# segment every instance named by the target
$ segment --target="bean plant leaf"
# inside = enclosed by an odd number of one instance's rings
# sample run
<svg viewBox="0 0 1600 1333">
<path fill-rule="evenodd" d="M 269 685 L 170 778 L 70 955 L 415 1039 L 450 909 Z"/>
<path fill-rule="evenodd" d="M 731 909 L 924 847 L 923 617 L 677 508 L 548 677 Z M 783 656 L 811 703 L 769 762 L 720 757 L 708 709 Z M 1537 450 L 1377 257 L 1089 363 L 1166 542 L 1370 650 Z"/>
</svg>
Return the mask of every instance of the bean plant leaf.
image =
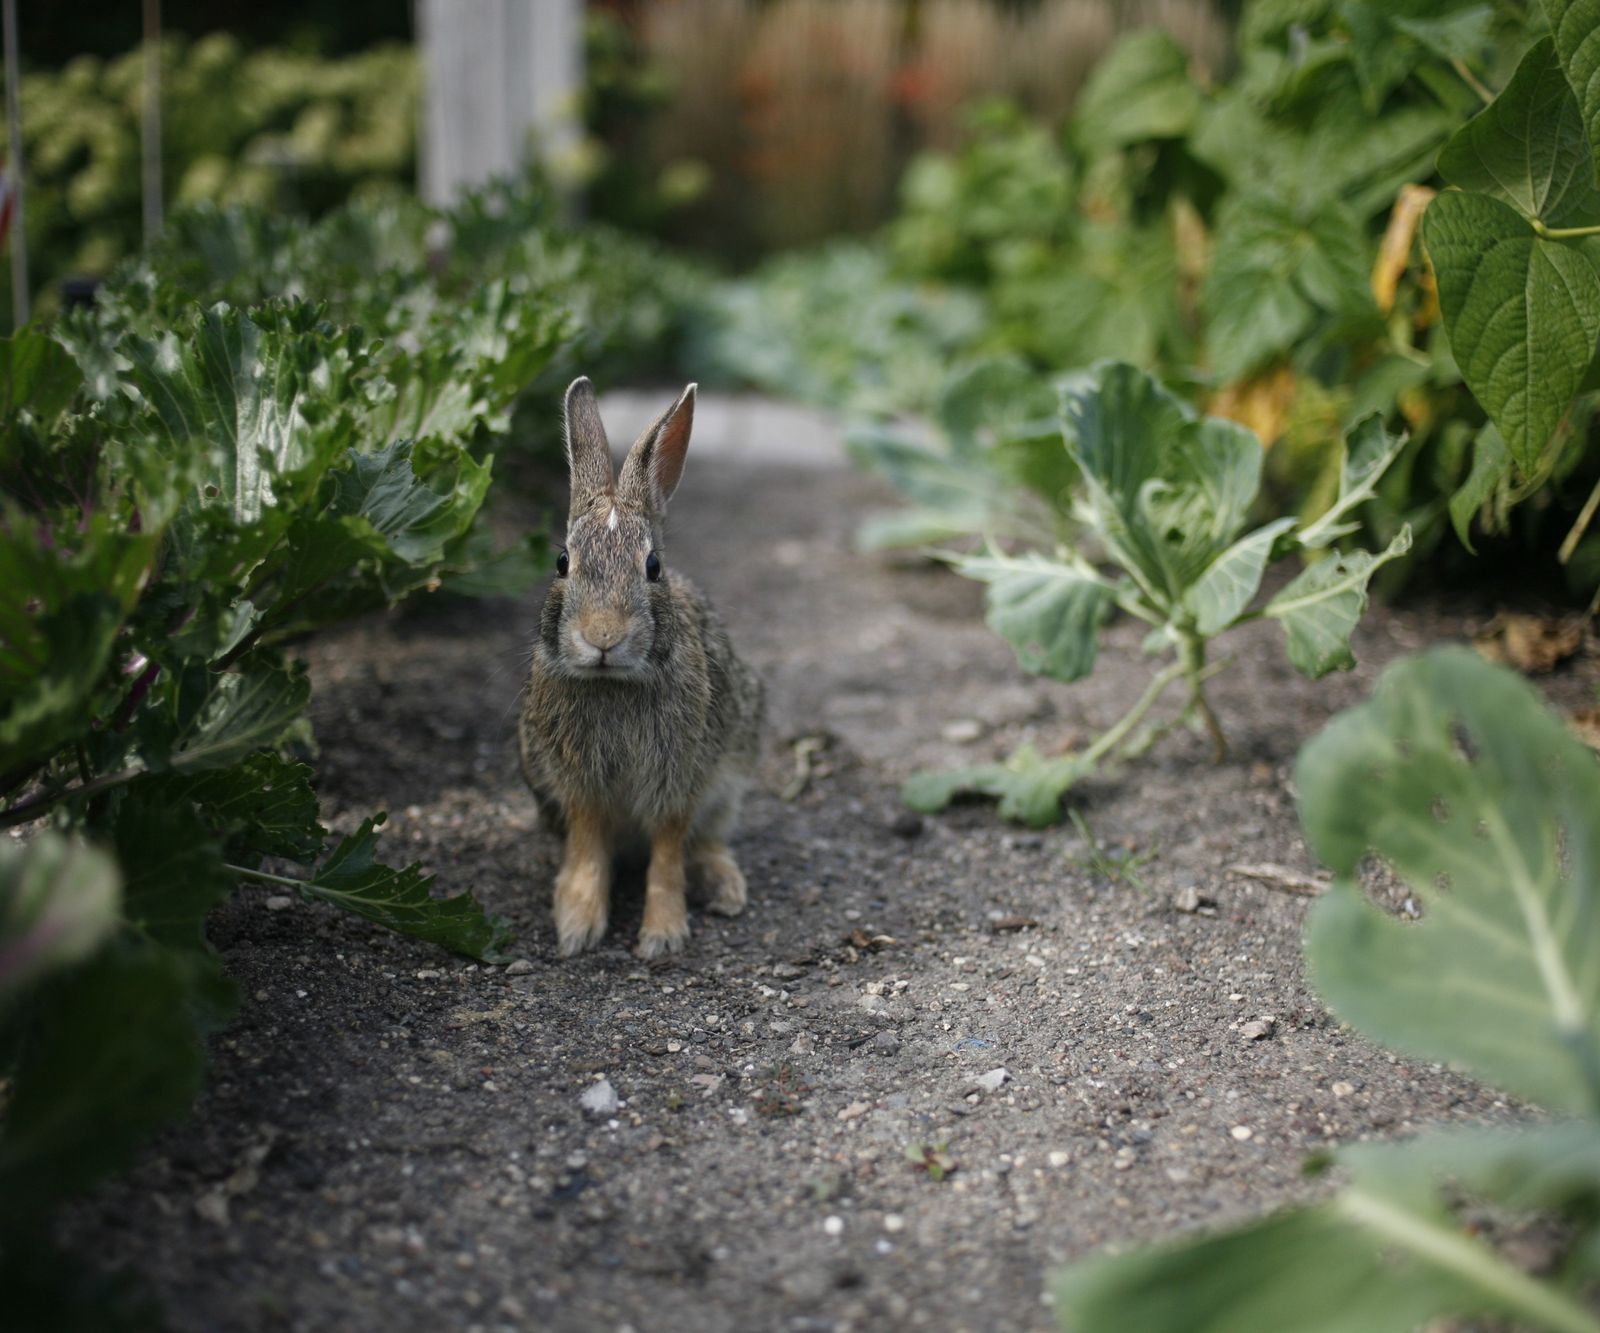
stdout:
<svg viewBox="0 0 1600 1333">
<path fill-rule="evenodd" d="M 913 774 L 905 783 L 901 795 L 913 809 L 931 813 L 944 808 L 959 795 L 967 792 L 998 798 L 1000 816 L 1036 827 L 1046 827 L 1060 818 L 1062 797 L 1078 779 L 1086 775 L 1093 767 L 1078 754 L 1046 758 L 1034 746 L 1025 744 L 1004 762 Z"/>
<path fill-rule="evenodd" d="M 1543 0 L 1543 8 L 1551 27 L 1562 70 L 1577 98 L 1592 153 L 1596 184 L 1600 186 L 1600 0 Z"/>
<path fill-rule="evenodd" d="M 1539 237 L 1509 205 L 1484 195 L 1448 192 L 1436 197 L 1423 219 L 1423 238 L 1437 275 L 1441 307 L 1452 350 L 1467 385 L 1501 433 L 1514 460 L 1524 472 L 1533 472 L 1548 439 L 1583 381 L 1600 339 L 1600 274 L 1581 247 Z"/>
<path fill-rule="evenodd" d="M 108 938 L 117 925 L 122 881 L 115 861 L 101 850 L 46 829 L 24 843 L 0 837 L 0 1011 L 15 992 L 48 973 L 86 959 Z"/>
<path fill-rule="evenodd" d="M 1437 1133 L 1406 1144 L 1354 1145 L 1337 1156 L 1352 1171 L 1353 1183 L 1326 1203 L 1287 1212 L 1220 1234 L 1079 1265 L 1063 1275 L 1056 1287 L 1057 1307 L 1072 1333 L 1228 1333 L 1242 1329 L 1294 1329 L 1298 1333 L 1406 1333 L 1455 1318 L 1507 1318 L 1519 1326 L 1594 1333 L 1600 1325 L 1574 1292 L 1532 1278 L 1470 1232 L 1449 1206 L 1456 1192 L 1512 1209 L 1574 1205 L 1580 1211 L 1600 1198 L 1600 1137 L 1591 1121 L 1512 1132 L 1501 1130 Z"/>
<path fill-rule="evenodd" d="M 287 878 L 304 896 L 328 902 L 404 934 L 408 934 L 481 961 L 502 961 L 514 938 L 507 922 L 499 916 L 487 916 L 469 893 L 439 900 L 430 894 L 435 877 L 424 874 L 416 864 L 398 870 L 381 864 L 374 859 L 383 815 L 363 821 L 356 833 L 343 839 L 310 878 Z"/>
<path fill-rule="evenodd" d="M 1279 620 L 1285 632 L 1287 654 L 1293 666 L 1311 679 L 1355 665 L 1349 639 L 1367 604 L 1367 589 L 1371 576 L 1380 566 L 1408 552 L 1411 546 L 1411 530 L 1406 525 L 1383 552 L 1375 554 L 1365 551 L 1334 554 L 1308 567 L 1268 602 L 1261 614 Z"/>
<path fill-rule="evenodd" d="M 1202 290 L 1202 305 L 1208 317 L 1207 341 L 1212 371 L 1226 383 L 1248 374 L 1307 334 L 1323 315 L 1357 316 L 1374 313 L 1368 281 L 1372 261 L 1359 216 L 1337 200 L 1297 209 L 1278 198 L 1248 192 L 1228 196 L 1219 211 L 1213 257 Z"/>
<path fill-rule="evenodd" d="M 1474 441 L 1471 467 L 1467 478 L 1449 500 L 1449 512 L 1453 528 L 1459 540 L 1470 551 L 1475 551 L 1471 539 L 1471 524 L 1487 501 L 1510 473 L 1512 464 L 1510 455 L 1503 440 L 1493 424 L 1489 422 L 1478 432 Z"/>
<path fill-rule="evenodd" d="M 1199 89 L 1189 77 L 1187 53 L 1170 34 L 1155 28 L 1124 36 L 1097 64 L 1078 98 L 1073 115 L 1073 132 L 1078 141 L 1094 152 L 1106 152 L 1148 139 L 1176 138 L 1185 134 L 1193 123 L 1201 101 Z"/>
<path fill-rule="evenodd" d="M 1295 771 L 1307 837 L 1316 854 L 1342 878 L 1317 907 L 1308 926 L 1307 951 L 1314 980 L 1337 1013 L 1380 1041 L 1424 1058 L 1461 1062 L 1483 1078 L 1554 1109 L 1591 1110 L 1600 1103 L 1600 968 L 1595 967 L 1600 875 L 1600 765 L 1521 679 L 1463 649 L 1441 649 L 1389 669 L 1370 702 L 1341 716 L 1305 748 Z M 1404 926 L 1365 902 L 1354 875 L 1369 849 L 1395 869 L 1425 908 L 1424 920 Z"/>
<path fill-rule="evenodd" d="M 1104 579 L 1082 563 L 1068 563 L 1037 553 L 1010 556 L 991 551 L 986 554 L 953 558 L 952 565 L 963 576 L 986 582 L 987 624 L 1012 645 L 1024 670 L 1065 681 L 1078 680 L 1093 670 L 1100 625 L 1114 597 L 1114 590 Z"/>
<path fill-rule="evenodd" d="M 1553 39 L 1546 37 L 1528 50 L 1504 90 L 1452 138 L 1439 155 L 1438 170 L 1451 184 L 1508 202 L 1525 216 L 1555 226 L 1592 219 L 1600 207 L 1600 192 L 1596 191 L 1594 160 L 1577 100 L 1562 71 Z"/>
</svg>

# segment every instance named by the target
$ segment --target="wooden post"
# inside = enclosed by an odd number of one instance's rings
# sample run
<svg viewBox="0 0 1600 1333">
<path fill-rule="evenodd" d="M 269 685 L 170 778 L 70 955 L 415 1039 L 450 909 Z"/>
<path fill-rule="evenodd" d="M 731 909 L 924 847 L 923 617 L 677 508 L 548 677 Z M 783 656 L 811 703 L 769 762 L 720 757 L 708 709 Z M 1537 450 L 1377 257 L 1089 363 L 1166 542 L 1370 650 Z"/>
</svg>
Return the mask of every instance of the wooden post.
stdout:
<svg viewBox="0 0 1600 1333">
<path fill-rule="evenodd" d="M 8 170 L 11 176 L 14 198 L 10 233 L 13 315 L 14 328 L 19 329 L 28 322 L 30 307 L 24 207 L 24 168 L 22 142 L 19 59 L 15 0 L 3 0 L 0 10 L 0 20 L 3 24 L 4 61 L 9 148 Z"/>
<path fill-rule="evenodd" d="M 142 187 L 142 209 L 144 241 L 148 247 L 162 228 L 163 216 L 161 141 L 161 0 L 143 0 L 143 99 L 141 123 Z"/>
<path fill-rule="evenodd" d="M 582 6 L 579 0 L 416 0 L 416 22 L 424 66 L 425 94 L 420 140 L 422 194 L 429 203 L 448 206 L 459 194 L 495 178 L 518 176 L 533 156 L 550 161 L 571 148 L 579 134 L 573 118 L 582 80 Z"/>
</svg>

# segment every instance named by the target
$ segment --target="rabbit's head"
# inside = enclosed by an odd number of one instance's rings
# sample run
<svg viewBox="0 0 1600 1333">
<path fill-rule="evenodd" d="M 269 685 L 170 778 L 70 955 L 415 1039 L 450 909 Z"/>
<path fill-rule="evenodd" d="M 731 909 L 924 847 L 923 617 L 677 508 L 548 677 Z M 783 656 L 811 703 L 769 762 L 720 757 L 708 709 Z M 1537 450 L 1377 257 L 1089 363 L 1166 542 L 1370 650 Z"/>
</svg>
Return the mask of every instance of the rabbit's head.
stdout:
<svg viewBox="0 0 1600 1333">
<path fill-rule="evenodd" d="M 542 618 L 541 635 L 550 665 L 565 675 L 620 679 L 643 674 L 665 659 L 671 640 L 673 617 L 667 574 L 660 548 L 665 507 L 681 476 L 692 427 L 696 388 L 694 384 L 645 431 L 629 451 L 619 475 L 614 476 L 610 451 L 591 381 L 582 376 L 569 387 L 565 400 L 565 423 L 571 490 L 567 535 Z"/>
</svg>

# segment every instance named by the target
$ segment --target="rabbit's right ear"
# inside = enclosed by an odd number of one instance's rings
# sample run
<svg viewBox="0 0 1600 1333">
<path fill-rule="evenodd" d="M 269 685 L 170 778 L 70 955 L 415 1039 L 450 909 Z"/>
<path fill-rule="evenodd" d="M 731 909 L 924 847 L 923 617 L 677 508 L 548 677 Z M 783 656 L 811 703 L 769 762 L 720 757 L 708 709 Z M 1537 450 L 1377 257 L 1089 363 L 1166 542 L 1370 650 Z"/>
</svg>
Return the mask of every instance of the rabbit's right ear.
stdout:
<svg viewBox="0 0 1600 1333">
<path fill-rule="evenodd" d="M 599 412 L 593 387 L 588 377 L 578 377 L 568 388 L 565 398 L 565 435 L 570 477 L 571 507 L 575 510 L 585 507 L 595 496 L 609 492 L 613 487 L 613 468 L 609 444 Z"/>
</svg>

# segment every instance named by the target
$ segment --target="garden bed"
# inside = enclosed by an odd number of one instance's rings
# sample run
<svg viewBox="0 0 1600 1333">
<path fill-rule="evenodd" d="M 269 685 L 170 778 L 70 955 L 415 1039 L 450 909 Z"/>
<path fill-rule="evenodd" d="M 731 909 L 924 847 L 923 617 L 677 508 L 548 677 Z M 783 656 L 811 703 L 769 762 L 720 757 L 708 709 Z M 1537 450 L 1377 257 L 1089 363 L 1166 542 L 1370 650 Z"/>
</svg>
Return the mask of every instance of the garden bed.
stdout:
<svg viewBox="0 0 1600 1333">
<path fill-rule="evenodd" d="M 849 467 L 820 419 L 711 397 L 674 512 L 669 560 L 712 592 L 742 649 L 767 679 L 773 717 L 762 779 L 734 845 L 751 883 L 751 908 L 733 921 L 695 914 L 687 953 L 646 965 L 628 951 L 641 914 L 639 875 L 622 879 L 610 935 L 595 953 L 558 960 L 547 901 L 559 848 L 535 823 L 509 741 L 538 602 L 454 604 L 369 619 L 310 644 L 323 813 L 343 832 L 372 809 L 388 809 L 391 844 L 514 923 L 519 963 L 475 966 L 324 908 L 245 889 L 214 914 L 210 934 L 242 988 L 242 1012 L 215 1040 L 210 1085 L 188 1123 L 160 1137 L 133 1171 L 69 1212 L 64 1236 L 78 1253 L 140 1271 L 179 1330 L 417 1328 L 1048 1328 L 1047 1281 L 1063 1262 L 1106 1246 L 1242 1218 L 1319 1189 L 1299 1169 L 1307 1155 L 1369 1135 L 1397 1136 L 1428 1123 L 1508 1120 L 1516 1107 L 1464 1078 L 1384 1052 L 1340 1028 L 1307 988 L 1299 944 L 1307 900 L 1292 889 L 1318 873 L 1300 838 L 1288 772 L 1297 749 L 1328 717 L 1365 697 L 1385 662 L 1436 641 L 1464 639 L 1494 608 L 1375 607 L 1355 633 L 1358 669 L 1313 685 L 1292 672 L 1268 623 L 1229 636 L 1237 661 L 1212 687 L 1233 753 L 1217 766 L 1206 738 L 1181 734 L 1144 761 L 1085 780 L 1069 797 L 1085 821 L 1037 833 L 1002 824 L 987 806 L 913 817 L 897 795 L 910 770 L 1089 737 L 1130 703 L 1144 684 L 1137 626 L 1114 626 L 1094 677 L 1069 687 L 1027 676 L 981 620 L 980 587 L 927 565 L 855 553 L 853 528 L 883 493 Z M 655 402 L 607 400 L 615 440 Z M 1576 704 L 1595 674 L 1582 662 L 1552 692 Z M 579 1100 L 603 1078 L 620 1104 L 598 1115 Z"/>
</svg>

